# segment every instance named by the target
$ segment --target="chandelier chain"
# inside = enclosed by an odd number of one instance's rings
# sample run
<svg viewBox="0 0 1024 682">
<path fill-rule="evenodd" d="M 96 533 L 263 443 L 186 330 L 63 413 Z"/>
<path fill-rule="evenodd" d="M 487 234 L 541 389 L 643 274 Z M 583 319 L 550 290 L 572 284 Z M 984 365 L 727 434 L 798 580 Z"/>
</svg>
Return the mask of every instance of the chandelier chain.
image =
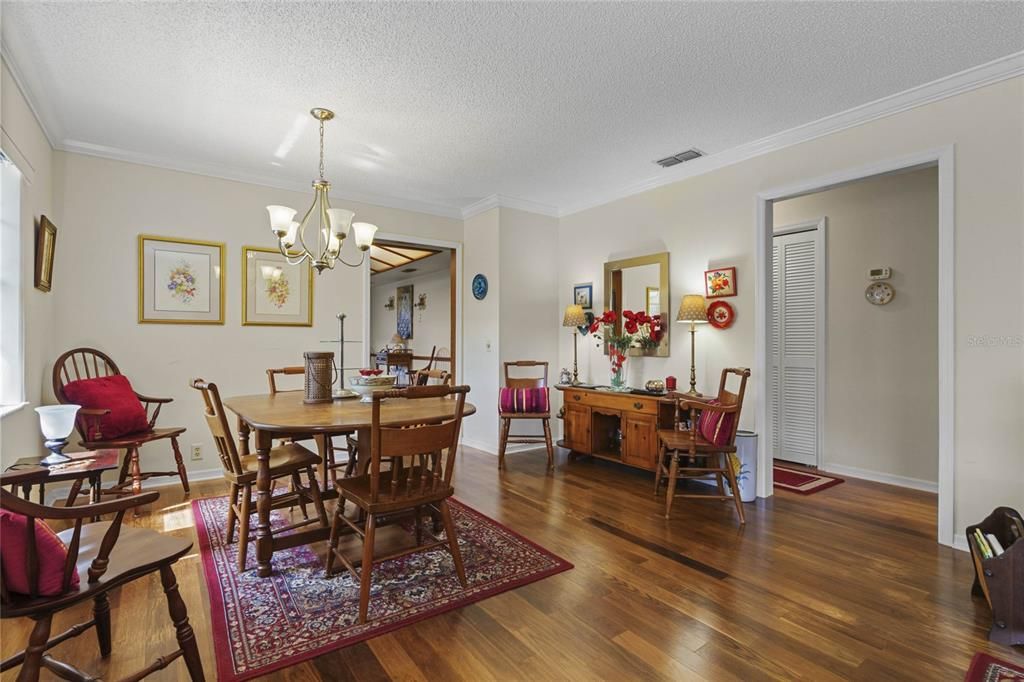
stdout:
<svg viewBox="0 0 1024 682">
<path fill-rule="evenodd" d="M 319 159 L 319 177 L 322 182 L 324 179 L 324 131 L 325 127 L 324 120 L 321 119 L 319 125 L 320 144 L 319 151 L 320 156 Z"/>
</svg>

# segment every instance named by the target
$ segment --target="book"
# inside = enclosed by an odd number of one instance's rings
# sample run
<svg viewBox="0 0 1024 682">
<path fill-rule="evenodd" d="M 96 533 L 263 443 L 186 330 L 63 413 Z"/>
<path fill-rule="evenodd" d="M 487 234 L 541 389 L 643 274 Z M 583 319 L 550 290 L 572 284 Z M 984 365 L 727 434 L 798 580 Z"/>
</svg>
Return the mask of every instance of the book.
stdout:
<svg viewBox="0 0 1024 682">
<path fill-rule="evenodd" d="M 998 539 L 992 534 L 986 534 L 985 537 L 995 557 L 1004 553 L 1004 549 Z"/>
<path fill-rule="evenodd" d="M 984 560 L 993 557 L 992 550 L 980 529 L 976 528 L 974 532 L 974 540 L 979 552 Z"/>
</svg>

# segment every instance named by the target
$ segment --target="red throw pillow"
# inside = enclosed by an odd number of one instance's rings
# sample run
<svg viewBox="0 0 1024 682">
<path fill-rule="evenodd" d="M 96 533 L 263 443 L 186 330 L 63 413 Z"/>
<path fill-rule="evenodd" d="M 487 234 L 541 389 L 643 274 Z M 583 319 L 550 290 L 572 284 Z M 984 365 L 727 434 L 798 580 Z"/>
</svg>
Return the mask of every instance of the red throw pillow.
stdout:
<svg viewBox="0 0 1024 682">
<path fill-rule="evenodd" d="M 550 412 L 549 390 L 546 386 L 541 388 L 500 388 L 499 407 L 501 412 L 512 413 L 522 413 L 541 414 Z"/>
<path fill-rule="evenodd" d="M 109 409 L 111 413 L 100 418 L 98 431 L 95 426 L 95 420 L 88 420 L 90 433 L 86 434 L 86 440 L 105 440 L 148 430 L 149 426 L 145 408 L 139 400 L 126 377 L 122 375 L 110 376 L 74 381 L 65 385 L 64 390 L 65 396 L 73 403 L 92 409 Z"/>
<path fill-rule="evenodd" d="M 7 510 L 0 510 L 0 535 L 4 539 L 0 549 L 0 556 L 2 560 L 4 585 L 11 592 L 22 594 L 31 594 L 26 555 L 28 526 L 27 517 Z M 68 555 L 67 548 L 53 530 L 43 521 L 37 519 L 35 525 L 35 536 L 37 552 L 38 594 L 42 596 L 55 596 L 63 594 L 62 584 L 65 565 Z M 73 572 L 71 580 L 71 588 L 78 588 L 80 580 L 77 572 Z"/>
<path fill-rule="evenodd" d="M 736 413 L 723 413 L 712 410 L 704 409 L 698 419 L 698 431 L 704 439 L 717 446 L 723 446 L 728 444 L 733 432 L 736 417 Z M 719 400 L 709 400 L 708 405 L 720 405 Z"/>
</svg>

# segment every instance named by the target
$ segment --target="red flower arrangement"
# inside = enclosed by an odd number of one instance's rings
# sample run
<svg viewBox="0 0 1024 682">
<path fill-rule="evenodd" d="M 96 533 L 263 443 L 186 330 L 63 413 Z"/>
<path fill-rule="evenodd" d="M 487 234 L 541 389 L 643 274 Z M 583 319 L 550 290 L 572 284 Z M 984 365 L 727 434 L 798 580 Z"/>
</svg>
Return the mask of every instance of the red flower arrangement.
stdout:
<svg viewBox="0 0 1024 682">
<path fill-rule="evenodd" d="M 658 346 L 664 334 L 661 315 L 657 314 L 652 316 L 643 311 L 634 312 L 629 310 L 622 311 L 622 333 L 617 334 L 614 328 L 619 316 L 613 309 L 605 312 L 590 325 L 590 332 L 598 339 L 602 339 L 608 342 L 610 349 L 617 351 L 617 355 L 624 355 L 629 348 L 634 347 L 649 349 Z"/>
</svg>

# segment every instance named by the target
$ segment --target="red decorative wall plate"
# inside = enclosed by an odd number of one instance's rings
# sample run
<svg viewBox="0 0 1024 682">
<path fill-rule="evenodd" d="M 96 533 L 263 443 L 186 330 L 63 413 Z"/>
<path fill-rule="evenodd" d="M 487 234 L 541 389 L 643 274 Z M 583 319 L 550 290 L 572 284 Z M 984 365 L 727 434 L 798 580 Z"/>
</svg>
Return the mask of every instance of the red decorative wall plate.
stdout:
<svg viewBox="0 0 1024 682">
<path fill-rule="evenodd" d="M 723 329 L 730 327 L 734 321 L 735 317 L 735 312 L 731 305 L 724 301 L 715 301 L 707 308 L 707 315 L 709 323 L 716 328 Z"/>
</svg>

